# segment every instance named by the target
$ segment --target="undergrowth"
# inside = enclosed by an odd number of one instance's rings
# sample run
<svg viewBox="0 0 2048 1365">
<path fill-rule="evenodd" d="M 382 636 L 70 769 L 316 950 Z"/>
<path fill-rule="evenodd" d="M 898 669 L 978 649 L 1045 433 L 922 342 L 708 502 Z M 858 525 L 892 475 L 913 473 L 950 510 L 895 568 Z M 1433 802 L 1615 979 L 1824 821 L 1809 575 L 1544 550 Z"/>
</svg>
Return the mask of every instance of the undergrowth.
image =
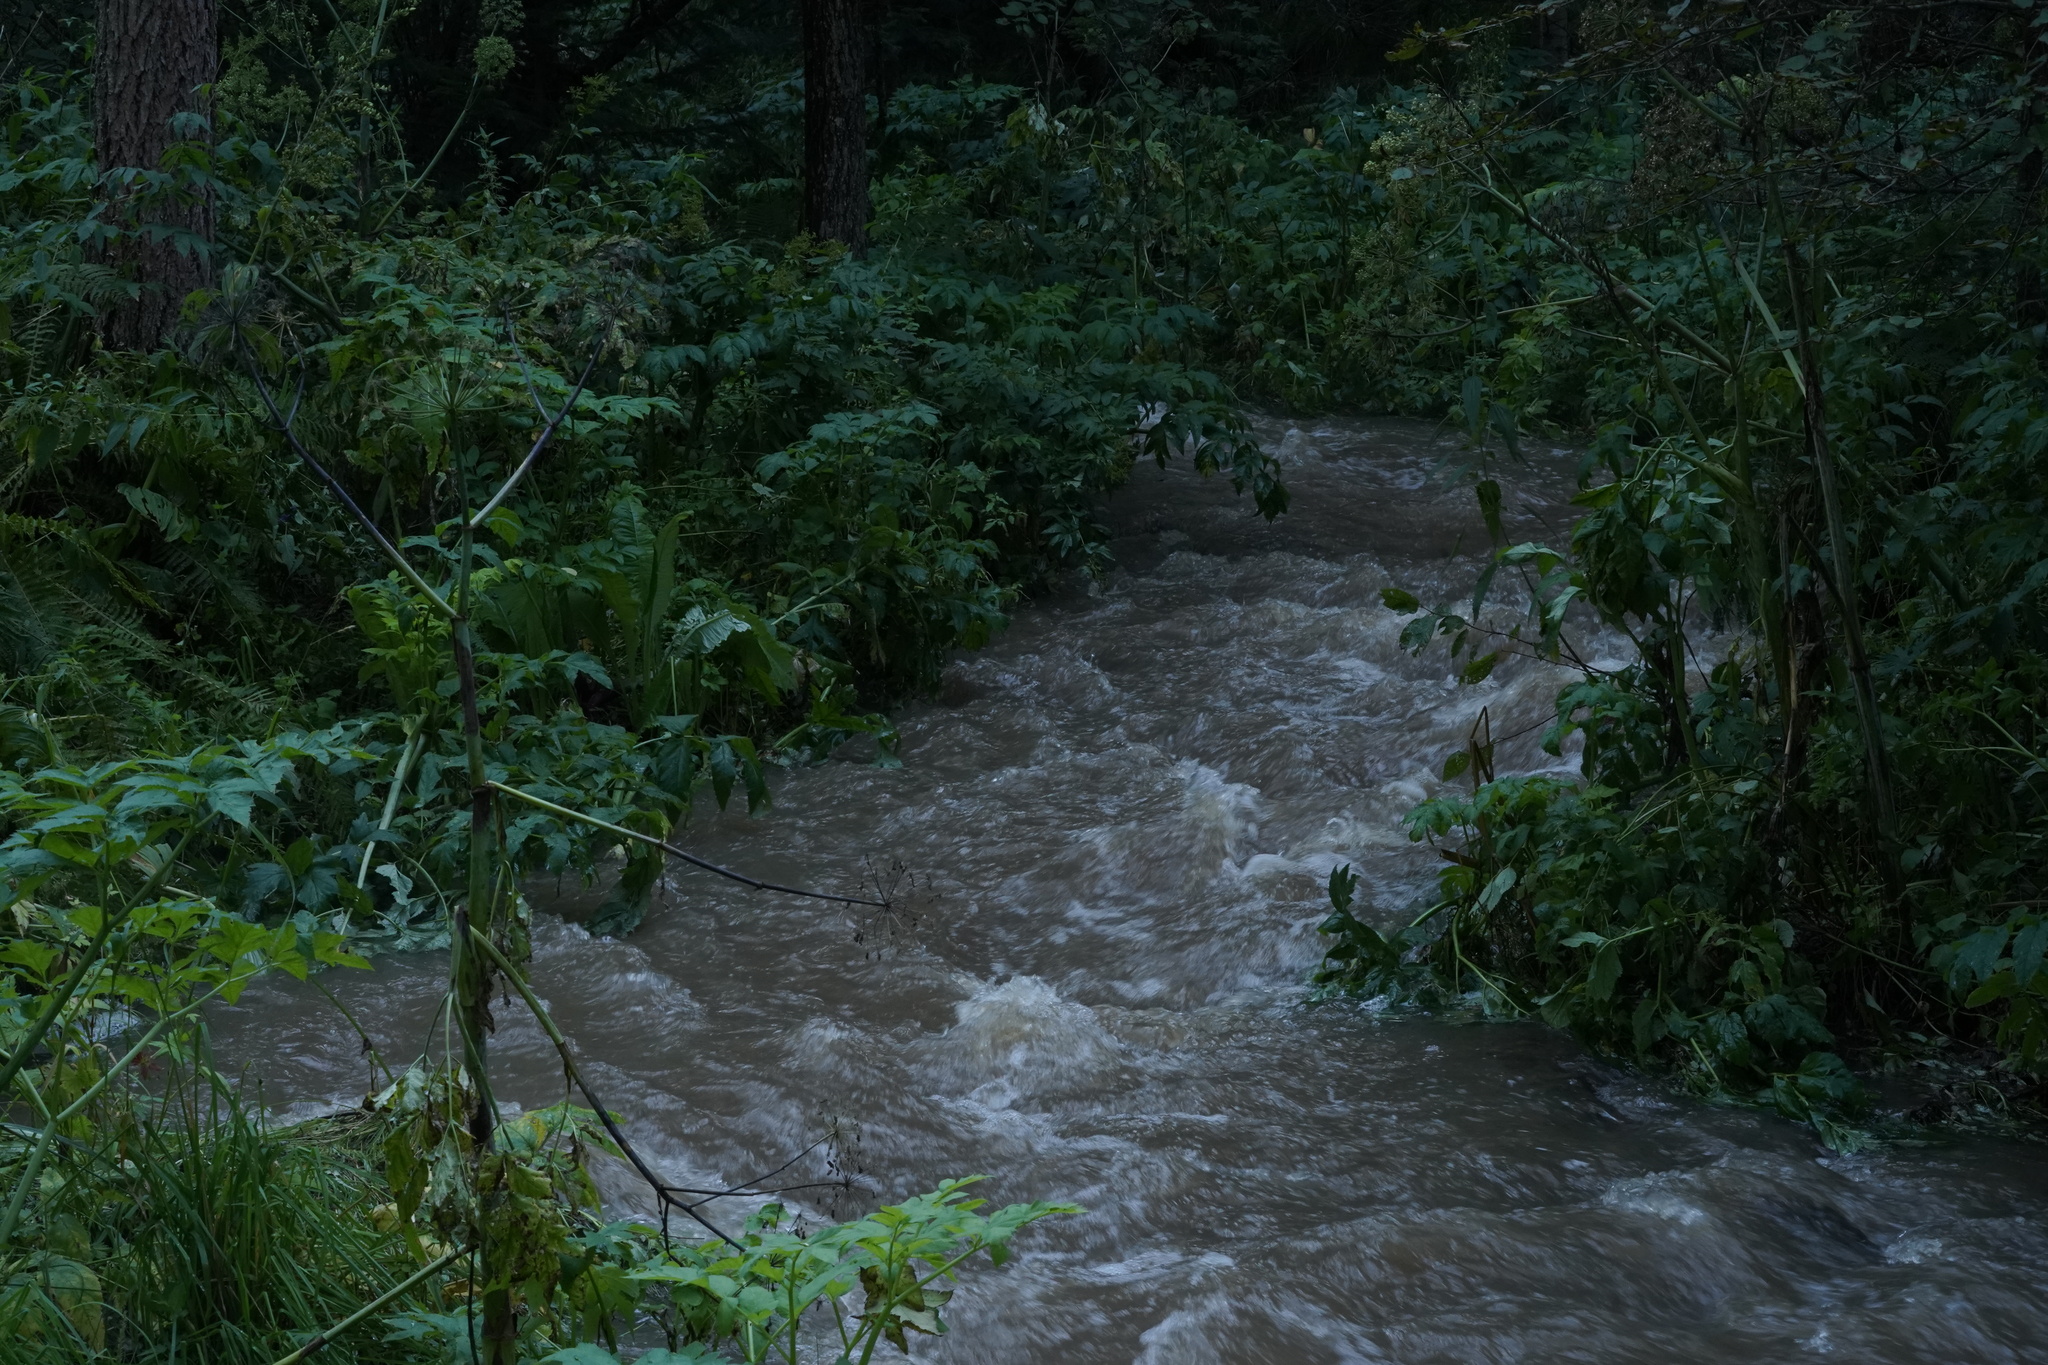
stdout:
<svg viewBox="0 0 2048 1365">
<path fill-rule="evenodd" d="M 1417 255 L 1373 254 L 1378 269 L 1403 269 L 1428 308 L 1403 329 L 1428 337 L 1409 354 L 1463 384 L 1450 406 L 1487 463 L 1513 460 L 1531 428 L 1582 445 L 1578 519 L 1565 542 L 1507 544 L 1497 481 L 1474 476 L 1496 549 L 1469 602 L 1425 603 L 1393 584 L 1384 593 L 1412 648 L 1446 647 L 1470 683 L 1510 651 L 1571 665 L 1544 747 L 1578 746 L 1580 776 L 1494 776 L 1487 734 L 1446 758 L 1438 794 L 1410 814 L 1410 833 L 1445 859 L 1436 896 L 1418 915 L 1352 905 L 1349 881 L 1333 879 L 1327 987 L 1467 996 L 1568 1028 L 1601 1052 L 1672 1067 L 1700 1092 L 1763 1102 L 1849 1143 L 1871 1100 L 1855 1071 L 1905 1071 L 1984 1048 L 1985 1078 L 2025 1113 L 2043 1064 L 2048 833 L 2042 587 L 2048 580 L 2048 385 L 2042 380 L 2040 122 L 2041 12 L 1928 23 L 1906 44 L 1893 12 L 1760 3 L 1708 16 L 1613 9 L 1587 15 L 1585 52 L 1563 66 L 1516 51 L 1500 22 L 1417 36 L 1407 50 L 1421 79 L 1388 109 L 1384 223 L 1430 223 L 1436 244 Z"/>
<path fill-rule="evenodd" d="M 605 1218 L 587 1158 L 637 1159 L 524 980 L 527 878 L 621 867 L 597 928 L 629 932 L 696 797 L 765 803 L 772 771 L 858 740 L 893 762 L 888 709 L 998 630 L 1020 594 L 1108 561 L 1096 508 L 1138 459 L 1189 459 L 1280 515 L 1288 496 L 1238 402 L 1447 416 L 1467 431 L 1495 554 L 1469 602 L 1384 601 L 1476 684 L 1506 650 L 1577 662 L 1593 629 L 1627 644 L 1621 667 L 1581 666 L 1547 743 L 1583 745 L 1579 778 L 1495 777 L 1483 734 L 1447 762 L 1410 826 L 1447 864 L 1429 905 L 1366 907 L 1333 875 L 1327 988 L 1483 1001 L 1856 1140 L 1863 1067 L 1922 1056 L 1943 1039 L 1993 1050 L 2000 1096 L 2032 1094 L 2048 1029 L 2041 586 L 2048 582 L 2040 7 L 1582 6 L 1561 49 L 1557 9 L 1499 10 L 1412 38 L 1391 78 L 1252 117 L 1214 76 L 1259 37 L 1239 10 L 1150 0 L 1002 8 L 1032 80 L 898 83 L 877 100 L 866 257 L 796 230 L 802 88 L 772 60 L 734 55 L 689 99 L 655 52 L 547 96 L 558 123 L 513 142 L 470 120 L 520 102 L 506 80 L 556 12 L 344 3 L 235 16 L 213 114 L 153 168 L 95 162 L 86 72 L 48 64 L 9 85 L 0 206 L 0 906 L 14 921 L 0 955 L 0 1251 L 9 1349 L 47 1359 L 276 1360 L 357 1314 L 327 1351 L 367 1359 L 605 1362 L 658 1334 L 653 1360 L 799 1358 L 807 1332 L 854 1360 L 938 1330 L 954 1273 L 1059 1206 L 981 1212 L 962 1184 L 823 1230 L 774 1205 L 728 1229 L 645 1168 L 651 1193 L 710 1240 Z M 450 950 L 449 1048 L 401 1071 L 350 1132 L 270 1131 L 206 1062 L 202 1011 L 263 970 L 305 974 L 427 944 Z M 161 348 L 115 351 L 95 331 L 145 285 L 118 267 L 159 204 L 210 204 L 212 275 Z M 1495 468 L 1537 435 L 1584 446 L 1579 519 L 1566 544 L 1506 544 Z M 587 1105 L 503 1115 L 490 1096 L 489 1010 L 517 996 L 550 1034 Z M 414 19 L 460 59 L 397 52 Z"/>
</svg>

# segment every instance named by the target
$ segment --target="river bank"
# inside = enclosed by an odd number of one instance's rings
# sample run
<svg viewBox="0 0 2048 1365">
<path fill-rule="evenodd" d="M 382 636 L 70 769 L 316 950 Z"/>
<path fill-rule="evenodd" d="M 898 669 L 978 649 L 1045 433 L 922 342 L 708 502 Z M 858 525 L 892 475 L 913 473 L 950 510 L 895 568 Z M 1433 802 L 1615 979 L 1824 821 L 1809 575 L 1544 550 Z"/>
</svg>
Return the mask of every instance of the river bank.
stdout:
<svg viewBox="0 0 2048 1365">
<path fill-rule="evenodd" d="M 1455 588 L 1485 540 L 1469 497 L 1429 478 L 1455 444 L 1422 424 L 1330 422 L 1259 430 L 1287 462 L 1295 512 L 1267 525 L 1217 483 L 1143 465 L 1110 509 L 1121 567 L 1102 583 L 1029 607 L 991 647 L 950 666 L 941 698 L 904 714 L 901 770 L 838 761 L 782 775 L 772 812 L 698 816 L 691 848 L 766 876 L 843 889 L 900 864 L 917 889 L 890 923 L 673 873 L 643 929 L 621 941 L 545 926 L 530 973 L 638 1143 L 683 1183 L 754 1175 L 837 1124 L 866 1199 L 894 1197 L 943 1175 L 985 1171 L 997 1199 L 1069 1198 L 1090 1212 L 1037 1233 L 1033 1253 L 1002 1276 L 970 1283 L 926 1359 L 1006 1365 L 1548 1358 L 1746 1362 L 1833 1351 L 1863 1362 L 2024 1361 L 2044 1330 L 2048 1153 L 1987 1137 L 1841 1156 L 1786 1119 L 1705 1105 L 1590 1059 L 1565 1036 L 1536 1024 L 1473 1027 L 1306 1000 L 1328 868 L 1351 861 L 1371 902 L 1391 912 L 1421 893 L 1433 867 L 1398 824 L 1484 706 L 1502 737 L 1548 715 L 1556 681 L 1538 666 L 1507 664 L 1478 688 L 1459 688 L 1441 660 L 1410 657 L 1377 593 L 1391 580 Z M 285 1114 L 358 1101 L 370 1077 L 356 1041 L 291 982 L 257 987 L 215 1021 L 220 1050 L 248 1062 Z M 335 981 L 388 1057 L 404 1057 L 424 1039 L 445 975 L 432 955 L 385 961 L 368 979 Z M 531 1106 L 562 1099 L 559 1063 L 538 1029 L 505 1010 L 493 1052 L 503 1094 Z M 1523 527 L 1558 517 L 1564 474 L 1541 464 L 1505 506 Z M 1501 742 L 1501 769 L 1556 765 L 1530 734 Z"/>
</svg>

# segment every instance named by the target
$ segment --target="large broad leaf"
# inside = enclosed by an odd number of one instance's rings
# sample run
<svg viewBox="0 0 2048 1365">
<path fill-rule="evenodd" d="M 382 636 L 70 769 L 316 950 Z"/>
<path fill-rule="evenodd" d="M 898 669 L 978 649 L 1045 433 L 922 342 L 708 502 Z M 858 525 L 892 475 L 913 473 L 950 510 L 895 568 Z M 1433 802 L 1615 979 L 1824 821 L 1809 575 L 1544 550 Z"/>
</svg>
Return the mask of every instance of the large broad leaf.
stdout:
<svg viewBox="0 0 2048 1365">
<path fill-rule="evenodd" d="M 542 1358 L 543 1365 L 621 1365 L 618 1357 L 611 1352 L 591 1343 L 583 1343 L 558 1350 Z"/>
</svg>

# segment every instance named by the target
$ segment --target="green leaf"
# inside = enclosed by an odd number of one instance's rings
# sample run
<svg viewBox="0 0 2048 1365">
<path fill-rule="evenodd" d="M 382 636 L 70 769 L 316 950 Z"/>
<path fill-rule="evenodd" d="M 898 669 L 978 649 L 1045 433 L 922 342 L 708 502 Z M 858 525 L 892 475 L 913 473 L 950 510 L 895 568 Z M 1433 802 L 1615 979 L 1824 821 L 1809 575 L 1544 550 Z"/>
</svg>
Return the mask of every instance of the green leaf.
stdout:
<svg viewBox="0 0 2048 1365">
<path fill-rule="evenodd" d="M 523 1163 L 524 1162 L 510 1162 L 507 1171 L 509 1187 L 513 1194 L 529 1198 L 543 1200 L 551 1198 L 554 1193 L 553 1182 L 549 1177 Z"/>
<path fill-rule="evenodd" d="M 1587 995 L 1598 1002 L 1610 999 L 1621 972 L 1618 943 L 1610 942 L 1604 945 L 1596 955 L 1588 976 Z"/>
<path fill-rule="evenodd" d="M 486 518 L 485 527 L 500 538 L 508 548 L 516 548 L 524 534 L 523 522 L 509 506 L 500 505 Z"/>
<path fill-rule="evenodd" d="M 1483 608 L 1501 564 L 1501 560 L 1497 557 L 1486 565 L 1476 580 L 1470 608 L 1471 614 L 1475 619 Z"/>
<path fill-rule="evenodd" d="M 1466 685 L 1474 685 L 1485 680 L 1492 672 L 1500 659 L 1500 651 L 1493 651 L 1468 662 L 1460 672 L 1459 676 L 1460 682 Z"/>
<path fill-rule="evenodd" d="M 1420 609 L 1420 602 L 1413 594 L 1397 587 L 1383 587 L 1380 592 L 1380 599 L 1386 608 L 1402 614 L 1412 614 Z"/>
<path fill-rule="evenodd" d="M 1475 491 L 1485 524 L 1493 541 L 1499 543 L 1505 540 L 1501 514 L 1502 504 L 1502 490 L 1496 481 L 1489 479 L 1478 482 Z"/>
<path fill-rule="evenodd" d="M 1330 901 L 1335 911 L 1341 914 L 1349 912 L 1359 880 L 1351 864 L 1338 864 L 1330 873 L 1327 890 Z"/>
<path fill-rule="evenodd" d="M 310 837 L 301 837 L 286 848 L 280 860 L 287 872 L 295 879 L 305 877 L 310 870 L 318 853 L 318 849 Z"/>
<path fill-rule="evenodd" d="M 13 939 L 0 948 L 0 962 L 14 963 L 28 968 L 38 979 L 47 977 L 49 966 L 59 955 L 59 950 L 53 946 L 28 939 Z"/>
<path fill-rule="evenodd" d="M 2024 988 L 2030 985 L 2040 969 L 2043 960 L 2044 948 L 2048 948 L 2048 920 L 2042 920 L 2023 929 L 2015 935 L 2012 945 L 2012 970 L 2018 985 Z"/>
<path fill-rule="evenodd" d="M 778 1306 L 777 1296 L 761 1284 L 751 1283 L 741 1289 L 735 1301 L 741 1313 L 756 1321 L 764 1320 L 773 1314 Z"/>
<path fill-rule="evenodd" d="M 1953 970 L 1960 976 L 1967 972 L 1967 980 L 1980 981 L 1991 975 L 2003 951 L 2010 931 L 2004 924 L 1981 929 L 1960 943 L 1955 953 Z"/>
<path fill-rule="evenodd" d="M 1664 1018 L 1657 1013 L 1658 997 L 1654 995 L 1646 995 L 1639 1003 L 1631 1018 L 1631 1035 L 1638 1055 L 1647 1054 L 1652 1044 L 1666 1032 L 1667 1028 Z"/>
<path fill-rule="evenodd" d="M 1484 398 L 1484 381 L 1477 375 L 1468 375 L 1462 383 L 1461 399 L 1467 433 L 1476 441 L 1481 438 Z"/>
<path fill-rule="evenodd" d="M 1515 413 L 1505 404 L 1495 403 L 1491 413 L 1491 424 L 1500 435 L 1505 446 L 1511 455 L 1520 458 L 1519 439 L 1519 425 Z M 1496 540 L 1503 538 L 1498 527 L 1497 505 L 1496 501 L 1496 516 L 1488 522 Z"/>
<path fill-rule="evenodd" d="M 921 1333 L 932 1335 L 942 1334 L 944 1330 L 935 1310 L 919 1310 L 904 1305 L 900 1305 L 893 1309 L 894 1316 L 907 1326 Z"/>
<path fill-rule="evenodd" d="M 2002 971 L 1995 974 L 1966 998 L 1966 1007 L 1977 1008 L 2019 994 L 2020 987 L 2013 972 Z"/>
<path fill-rule="evenodd" d="M 593 1343 L 581 1343 L 557 1351 L 542 1358 L 544 1365 L 620 1365 L 619 1357 Z M 642 1361 L 646 1360 L 649 1356 L 642 1356 Z"/>
</svg>

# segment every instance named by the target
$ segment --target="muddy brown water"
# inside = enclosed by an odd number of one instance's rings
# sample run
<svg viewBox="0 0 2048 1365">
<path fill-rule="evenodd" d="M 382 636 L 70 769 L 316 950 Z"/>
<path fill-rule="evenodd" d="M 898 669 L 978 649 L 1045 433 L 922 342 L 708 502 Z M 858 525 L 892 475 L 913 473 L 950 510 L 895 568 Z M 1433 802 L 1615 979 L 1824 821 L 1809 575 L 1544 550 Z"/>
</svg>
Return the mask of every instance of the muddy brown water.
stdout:
<svg viewBox="0 0 2048 1365">
<path fill-rule="evenodd" d="M 1264 422 L 1260 434 L 1285 458 L 1296 510 L 1268 526 L 1221 482 L 1143 466 L 1110 509 L 1120 567 L 1102 583 L 1024 607 L 999 641 L 950 667 L 941 696 L 902 715 L 903 767 L 884 771 L 848 758 L 780 776 L 771 813 L 700 815 L 685 836 L 698 851 L 778 879 L 852 891 L 871 868 L 909 868 L 915 922 L 881 923 L 679 872 L 639 932 L 614 942 L 543 917 L 531 974 L 639 1144 L 681 1184 L 748 1178 L 840 1122 L 873 1197 L 901 1196 L 949 1174 L 986 1173 L 995 1198 L 1073 1200 L 1088 1212 L 1027 1233 L 1019 1261 L 969 1279 L 944 1340 L 913 1343 L 918 1359 L 993 1365 L 1311 1365 L 1316 1362 L 1773 1362 L 1827 1355 L 1860 1362 L 2048 1362 L 2048 1163 L 2040 1149 L 1979 1138 L 1837 1156 L 1782 1119 L 1703 1105 L 1585 1057 L 1569 1039 L 1536 1024 L 1460 1024 L 1305 998 L 1329 868 L 1352 861 L 1369 900 L 1391 918 L 1423 892 L 1432 868 L 1399 823 L 1486 707 L 1508 769 L 1569 766 L 1536 747 L 1557 676 L 1512 664 L 1475 689 L 1455 686 L 1441 657 L 1410 658 L 1377 594 L 1388 583 L 1448 593 L 1468 585 L 1482 532 L 1465 493 L 1431 478 L 1453 443 L 1417 424 Z M 261 1077 L 269 1104 L 290 1115 L 359 1102 L 372 1080 L 352 1034 L 315 995 L 290 983 L 264 984 L 215 1020 L 220 1049 Z M 429 1030 L 445 960 L 426 954 L 330 979 L 390 1057 L 416 1052 Z M 562 1098 L 559 1064 L 517 1006 L 502 1008 L 492 1061 L 502 1095 L 529 1105 Z M 1553 453 L 1509 483 L 1517 536 L 1562 535 L 1568 459 Z"/>
</svg>

